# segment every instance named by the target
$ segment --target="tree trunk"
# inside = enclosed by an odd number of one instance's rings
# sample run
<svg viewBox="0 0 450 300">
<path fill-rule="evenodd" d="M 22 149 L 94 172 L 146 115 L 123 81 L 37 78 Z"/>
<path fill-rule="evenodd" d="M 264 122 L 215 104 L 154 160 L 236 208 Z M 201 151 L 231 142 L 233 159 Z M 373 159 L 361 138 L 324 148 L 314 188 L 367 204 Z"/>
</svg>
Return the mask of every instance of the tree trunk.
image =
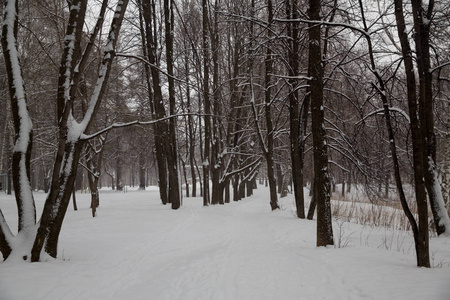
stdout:
<svg viewBox="0 0 450 300">
<path fill-rule="evenodd" d="M 233 183 L 233 201 L 237 201 L 241 200 L 241 198 L 239 192 L 239 174 L 237 174 L 234 176 Z"/>
<path fill-rule="evenodd" d="M 182 159 L 180 159 L 181 165 L 181 167 L 183 174 L 185 185 L 186 193 L 186 197 L 190 197 L 190 188 L 188 179 L 186 169 L 186 164 L 184 160 Z"/>
<path fill-rule="evenodd" d="M 116 158 L 116 166 L 115 170 L 116 176 L 116 185 L 117 191 L 121 191 L 123 190 L 122 173 L 122 156 L 120 155 L 119 154 Z"/>
<path fill-rule="evenodd" d="M 305 218 L 305 213 L 303 189 L 303 156 L 301 144 L 303 144 L 303 137 L 300 133 L 299 106 L 298 91 L 298 79 L 294 77 L 299 76 L 299 47 L 298 26 L 298 22 L 293 22 L 287 25 L 288 31 L 288 36 L 291 37 L 289 47 L 289 51 L 288 55 L 289 59 L 289 89 L 290 87 L 289 96 L 290 136 L 291 165 L 294 194 L 298 218 Z M 289 1 L 286 1 L 286 7 L 288 19 L 297 19 L 297 0 L 293 0 Z"/>
<path fill-rule="evenodd" d="M 404 194 L 397 155 L 394 134 L 390 119 L 389 103 L 384 88 L 384 82 L 378 73 L 374 73 L 380 86 L 380 96 L 383 102 L 384 108 L 384 113 L 390 141 L 390 146 L 394 167 L 394 173 L 397 189 L 404 212 L 408 219 L 413 231 L 417 261 L 417 266 L 429 267 L 428 248 L 428 220 L 423 225 L 423 209 L 425 203 L 425 211 L 427 211 L 426 195 L 423 179 L 423 168 L 420 154 L 421 140 L 421 133 L 418 129 L 419 123 L 418 124 L 417 103 L 415 97 L 415 81 L 413 69 L 412 53 L 409 44 L 403 14 L 403 5 L 401 0 L 394 0 L 398 34 L 402 48 L 403 60 L 405 67 L 408 91 L 407 95 L 410 118 L 410 124 L 412 136 L 413 148 L 413 161 L 415 189 L 419 215 L 419 227 L 417 224 L 410 210 Z M 368 40 L 372 66 L 374 70 L 375 66 L 372 50 L 371 42 L 369 38 Z M 363 12 L 362 3 L 360 0 L 361 11 Z M 423 231 L 426 226 L 426 232 Z M 367 26 L 365 25 L 367 31 Z"/>
<path fill-rule="evenodd" d="M 307 218 L 309 220 L 313 220 L 314 215 L 316 207 L 316 199 L 315 195 L 314 182 L 313 182 L 311 187 L 312 193 L 311 199 L 308 211 Z"/>
<path fill-rule="evenodd" d="M 77 206 L 76 197 L 76 193 L 75 184 L 73 188 L 72 197 L 73 207 L 74 211 L 77 211 L 78 210 Z"/>
<path fill-rule="evenodd" d="M 309 80 L 310 90 L 312 118 L 313 151 L 314 159 L 315 189 L 317 208 L 317 246 L 322 246 L 333 245 L 333 236 L 330 197 L 330 183 L 328 171 L 328 155 L 324 125 L 323 90 L 323 69 L 320 26 L 316 24 L 309 26 L 308 30 L 309 34 L 309 65 L 308 72 L 311 79 Z M 309 15 L 310 20 L 319 21 L 321 20 L 320 14 L 321 0 L 310 0 Z"/>
<path fill-rule="evenodd" d="M 205 133 L 204 144 L 203 178 L 203 205 L 206 206 L 211 203 L 210 196 L 209 187 L 211 163 L 211 120 L 210 116 L 211 112 L 211 106 L 209 86 L 209 72 L 210 50 L 208 30 L 209 26 L 209 22 L 208 13 L 209 9 L 207 0 L 202 0 L 202 34 L 203 56 L 203 67 L 204 71 L 203 78 L 203 89 L 204 111 L 205 115 L 204 120 L 204 135 Z"/>
<path fill-rule="evenodd" d="M 225 203 L 230 203 L 230 179 L 226 179 L 226 180 L 224 184 L 224 189 L 225 197 L 224 195 L 225 199 Z"/>
<path fill-rule="evenodd" d="M 33 129 L 27 106 L 27 101 L 23 79 L 21 72 L 19 59 L 15 44 L 17 35 L 18 26 L 18 22 L 16 14 L 18 7 L 18 3 L 13 1 L 5 1 L 5 6 L 10 8 L 4 10 L 4 19 L 1 42 L 2 44 L 5 67 L 7 75 L 11 105 L 11 109 L 15 133 L 14 146 L 12 154 L 11 172 L 13 185 L 19 217 L 18 228 L 19 232 L 23 231 L 27 234 L 30 234 L 36 220 L 36 214 L 31 185 L 30 168 L 30 164 L 33 134 Z"/>
<path fill-rule="evenodd" d="M 58 93 L 58 111 L 60 135 L 59 146 L 55 162 L 50 192 L 46 200 L 34 243 L 31 252 L 31 262 L 39 261 L 42 248 L 52 257 L 56 257 L 59 235 L 64 217 L 68 206 L 75 179 L 76 170 L 84 142 L 81 138 L 82 134 L 88 131 L 94 116 L 98 109 L 106 88 L 119 32 L 128 1 L 125 0 L 117 4 L 114 17 L 112 21 L 105 52 L 103 58 L 95 85 L 95 89 L 89 101 L 89 110 L 93 113 L 84 116 L 83 122 L 75 127 L 69 122 L 72 104 L 66 97 L 66 93 Z M 75 36 L 81 35 L 81 29 L 83 25 L 86 2 L 72 3 L 70 20 L 67 33 L 69 37 L 74 31 L 78 32 Z M 76 64 L 72 65 L 69 70 L 67 64 L 61 63 L 59 84 L 66 84 L 71 81 L 71 77 L 75 69 Z M 63 55 L 63 62 L 67 59 L 73 59 L 71 41 L 70 39 L 66 39 L 65 55 Z M 73 88 L 77 88 L 77 82 L 74 82 Z"/>
<path fill-rule="evenodd" d="M 213 31 L 211 33 L 211 43 L 213 67 L 213 101 L 214 105 L 213 110 L 214 116 L 212 122 L 212 136 L 211 159 L 211 168 L 212 193 L 211 204 L 224 204 L 223 199 L 223 191 L 220 182 L 220 178 L 222 163 L 220 156 L 220 138 L 219 125 L 221 122 L 221 113 L 220 102 L 219 65 L 219 60 L 218 56 L 219 52 L 219 46 L 218 21 L 218 3 L 217 0 L 215 2 Z"/>
<path fill-rule="evenodd" d="M 436 165 L 436 136 L 434 132 L 434 122 L 433 107 L 434 101 L 432 87 L 432 74 L 430 70 L 430 27 L 432 23 L 431 19 L 433 15 L 434 1 L 429 1 L 428 5 L 419 0 L 411 0 L 412 6 L 415 33 L 414 37 L 417 55 L 416 55 L 419 82 L 418 107 L 420 127 L 423 144 L 421 148 L 425 183 L 428 194 L 431 209 L 437 233 L 439 235 L 447 232 L 450 236 L 450 221 L 445 207 L 441 189 L 438 180 Z"/>
<path fill-rule="evenodd" d="M 144 155 L 141 152 L 141 154 L 139 157 L 139 190 L 145 190 L 146 188 L 146 164 Z"/>
<path fill-rule="evenodd" d="M 146 44 L 144 48 L 150 65 L 150 75 L 152 76 L 147 75 L 147 79 L 149 86 L 149 97 L 151 100 L 151 107 L 154 120 L 155 119 L 163 119 L 166 115 L 163 100 L 159 74 L 159 71 L 156 66 L 158 65 L 157 56 L 157 51 L 158 47 L 157 40 L 157 32 L 154 32 L 153 24 L 152 20 L 156 20 L 155 9 L 155 2 L 148 0 L 141 3 L 142 13 L 144 21 L 145 30 L 145 38 Z M 169 142 L 168 134 L 168 125 L 166 121 L 159 121 L 154 125 L 155 146 L 158 168 L 158 182 L 162 204 L 170 203 L 170 199 L 168 195 L 169 186 L 168 179 L 168 165 L 166 155 L 166 142 Z M 150 83 L 150 76 L 151 78 L 151 86 Z"/>
<path fill-rule="evenodd" d="M 187 136 L 186 139 L 186 143 L 188 146 L 188 155 L 187 159 L 189 162 L 190 170 L 190 174 L 192 182 L 192 191 L 191 196 L 196 198 L 197 194 L 197 186 L 196 175 L 194 166 L 195 154 L 195 139 L 193 127 L 193 116 L 191 115 L 192 111 L 191 102 L 190 73 L 189 52 L 185 50 L 184 64 L 185 62 L 185 71 L 186 91 L 186 103 L 188 115 L 186 124 L 187 128 L 186 132 Z M 187 50 L 188 45 L 187 44 L 185 36 L 183 39 L 184 46 Z"/>
<path fill-rule="evenodd" d="M 169 136 L 167 150 L 167 158 L 169 174 L 169 195 L 172 205 L 172 209 L 178 209 L 181 205 L 181 197 L 179 172 L 178 155 L 177 142 L 176 138 L 175 95 L 173 56 L 173 28 L 174 24 L 173 5 L 172 0 L 164 0 L 165 37 L 166 47 L 166 58 L 168 77 L 169 99 L 169 114 L 172 116 L 169 121 Z"/>
</svg>

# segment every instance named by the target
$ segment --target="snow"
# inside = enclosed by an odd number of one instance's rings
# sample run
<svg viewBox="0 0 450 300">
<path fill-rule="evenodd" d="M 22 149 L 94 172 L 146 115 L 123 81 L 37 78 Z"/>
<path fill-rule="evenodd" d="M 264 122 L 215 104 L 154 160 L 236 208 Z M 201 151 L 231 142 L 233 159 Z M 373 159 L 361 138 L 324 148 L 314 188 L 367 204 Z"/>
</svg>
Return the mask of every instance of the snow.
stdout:
<svg viewBox="0 0 450 300">
<path fill-rule="evenodd" d="M 19 177 L 21 204 L 23 212 L 22 225 L 25 235 L 30 233 L 31 228 L 34 224 L 35 219 L 33 197 L 28 176 L 26 170 L 26 155 L 30 142 L 30 138 L 32 131 L 32 123 L 28 111 L 26 99 L 25 90 L 17 48 L 16 38 L 14 34 L 14 26 L 16 23 L 16 16 L 17 14 L 15 1 L 6 1 L 4 9 L 4 18 L 3 25 L 5 29 L 4 32 L 6 39 L 6 47 L 9 54 L 9 59 L 11 66 L 11 79 L 14 90 L 14 97 L 16 98 L 18 110 L 18 115 L 20 119 L 19 129 L 19 133 L 14 145 L 14 152 L 19 152 L 21 156 L 19 164 L 20 172 Z M 6 54 L 4 59 L 7 59 Z"/>
<path fill-rule="evenodd" d="M 160 203 L 158 190 L 153 187 L 140 191 L 129 188 L 127 193 L 101 190 L 98 217 L 92 218 L 89 208 L 90 194 L 77 194 L 78 211 L 68 210 L 60 238 L 58 259 L 40 263 L 8 262 L 0 263 L 0 299 L 15 300 L 66 299 L 271 299 L 450 299 L 450 238 L 431 238 L 432 264 L 439 266 L 431 269 L 417 268 L 412 238 L 409 233 L 382 228 L 362 226 L 334 219 L 335 243 L 346 247 L 315 247 L 316 221 L 302 220 L 295 218 L 293 195 L 279 199 L 282 210 L 270 211 L 268 187 L 259 186 L 252 197 L 221 206 L 202 207 L 202 198 L 184 198 L 184 206 L 177 212 Z M 10 225 L 16 219 L 15 202 L 12 196 L 0 195 L 0 205 Z M 45 193 L 35 193 L 37 208 L 42 211 Z"/>
<path fill-rule="evenodd" d="M 438 213 L 440 220 L 438 226 L 444 226 L 445 230 L 445 235 L 450 236 L 450 218 L 449 218 L 442 193 L 442 190 L 439 182 L 438 177 L 437 171 L 433 160 L 429 155 L 428 159 L 430 171 L 432 172 L 433 176 L 433 184 L 432 189 L 436 199 L 436 203 L 434 204 L 438 207 L 434 208 L 438 211 Z"/>
<path fill-rule="evenodd" d="M 19 118 L 21 119 L 20 124 L 20 130 L 18 138 L 14 146 L 14 151 L 19 152 L 26 153 L 29 142 L 29 134 L 32 130 L 32 123 L 28 113 L 23 79 L 19 59 L 19 55 L 16 46 L 16 39 L 14 35 L 14 26 L 17 12 L 15 5 L 15 1 L 7 1 L 4 8 L 4 18 L 3 25 L 7 28 L 6 32 L 7 50 L 9 53 L 11 67 L 13 86 L 15 90 L 15 95 L 17 102 Z"/>
</svg>

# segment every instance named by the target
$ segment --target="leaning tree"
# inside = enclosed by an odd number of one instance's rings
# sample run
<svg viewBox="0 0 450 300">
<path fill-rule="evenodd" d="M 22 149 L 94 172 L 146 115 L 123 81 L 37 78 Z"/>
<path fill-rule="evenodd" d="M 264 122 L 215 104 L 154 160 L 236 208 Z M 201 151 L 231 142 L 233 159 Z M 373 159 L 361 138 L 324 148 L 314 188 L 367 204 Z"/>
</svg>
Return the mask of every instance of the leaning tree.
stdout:
<svg viewBox="0 0 450 300">
<path fill-rule="evenodd" d="M 74 0 L 70 3 L 63 51 L 58 76 L 56 104 L 57 108 L 56 116 L 59 130 L 50 191 L 47 196 L 40 220 L 36 223 L 36 210 L 30 182 L 30 162 L 33 137 L 33 127 L 27 106 L 24 77 L 20 65 L 17 38 L 18 34 L 19 0 L 5 0 L 1 40 L 10 95 L 12 117 L 14 122 L 15 138 L 12 162 L 14 188 L 18 211 L 18 233 L 14 236 L 0 209 L 0 250 L 4 259 L 17 258 L 33 262 L 42 260 L 43 252 L 52 257 L 56 257 L 59 236 L 72 191 L 80 155 L 86 140 L 85 136 L 98 110 L 106 88 L 111 67 L 115 54 L 117 39 L 128 2 L 127 0 L 117 2 L 96 80 L 84 114 L 77 120 L 73 111 L 79 82 L 93 48 L 92 46 L 103 20 L 103 15 L 99 16 L 96 28 L 92 33 L 86 48 L 82 51 L 81 46 L 88 2 L 87 0 Z M 106 5 L 106 0 L 102 2 Z"/>
</svg>

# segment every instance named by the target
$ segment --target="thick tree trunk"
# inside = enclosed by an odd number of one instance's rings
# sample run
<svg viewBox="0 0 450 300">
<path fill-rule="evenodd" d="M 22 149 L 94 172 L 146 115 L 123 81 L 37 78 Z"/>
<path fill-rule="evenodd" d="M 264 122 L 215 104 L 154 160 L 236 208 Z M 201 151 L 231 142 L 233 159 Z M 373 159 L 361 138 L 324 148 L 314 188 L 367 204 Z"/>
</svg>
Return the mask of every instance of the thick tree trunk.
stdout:
<svg viewBox="0 0 450 300">
<path fill-rule="evenodd" d="M 424 167 L 424 176 L 432 213 L 438 235 L 447 232 L 450 236 L 450 221 L 445 207 L 441 189 L 439 185 L 436 167 L 436 136 L 434 132 L 434 116 L 433 107 L 434 103 L 432 87 L 432 80 L 430 56 L 430 27 L 432 23 L 431 19 L 433 15 L 434 1 L 429 1 L 427 5 L 420 0 L 411 0 L 412 6 L 415 33 L 414 35 L 417 63 L 419 83 L 418 106 L 420 128 L 423 142 L 422 149 L 422 159 Z"/>
<path fill-rule="evenodd" d="M 22 74 L 16 44 L 18 25 L 18 1 L 5 1 L 4 19 L 1 40 L 10 96 L 12 115 L 15 133 L 14 148 L 13 147 L 11 169 L 13 186 L 18 210 L 18 232 L 24 231 L 26 235 L 31 234 L 31 231 L 36 221 L 36 214 L 31 185 L 30 170 L 30 164 L 33 134 L 33 129 L 27 106 L 27 102 Z"/>
<path fill-rule="evenodd" d="M 224 194 L 225 192 L 224 199 L 225 197 L 224 202 L 226 203 L 230 203 L 230 179 L 226 179 L 224 185 Z"/>
<path fill-rule="evenodd" d="M 309 80 L 310 88 L 312 119 L 313 152 L 314 158 L 315 190 L 315 195 L 317 206 L 317 246 L 322 246 L 333 245 L 333 236 L 330 197 L 330 183 L 328 171 L 328 154 L 326 140 L 326 133 L 324 127 L 323 86 L 323 69 L 320 26 L 316 24 L 309 26 L 309 65 L 308 72 L 311 79 Z M 310 20 L 319 21 L 321 20 L 320 14 L 321 0 L 310 0 L 309 13 Z"/>
<path fill-rule="evenodd" d="M 36 214 L 30 179 L 30 163 L 33 133 L 31 120 L 28 110 L 24 84 L 19 61 L 18 51 L 16 46 L 18 25 L 18 1 L 10 1 L 5 1 L 4 16 L 1 41 L 9 88 L 12 115 L 14 123 L 15 137 L 11 168 L 15 195 L 18 211 L 18 231 L 26 236 L 32 235 L 32 231 L 36 221 Z M 0 209 L 0 251 L 2 252 L 4 259 L 8 258 L 13 250 L 13 236 Z"/>
<path fill-rule="evenodd" d="M 39 261 L 42 248 L 52 257 L 56 257 L 59 235 L 64 217 L 68 206 L 75 179 L 76 170 L 84 142 L 81 138 L 81 134 L 88 131 L 91 123 L 98 109 L 106 88 L 110 71 L 116 43 L 119 32 L 128 1 L 124 0 L 116 5 L 116 11 L 112 21 L 107 43 L 105 53 L 103 57 L 94 91 L 90 99 L 88 111 L 91 113 L 85 115 L 82 124 L 78 124 L 80 128 L 74 126 L 67 121 L 71 118 L 71 104 L 67 99 L 61 100 L 62 94 L 59 94 L 58 105 L 63 105 L 66 108 L 62 109 L 58 106 L 58 117 L 61 113 L 63 118 L 60 118 L 60 136 L 58 153 L 55 161 L 51 189 L 44 206 L 42 216 L 33 246 L 31 250 L 31 262 Z M 73 29 L 74 31 L 77 23 L 84 20 L 84 14 L 87 2 L 83 2 L 78 5 L 74 4 L 71 7 L 71 15 L 68 30 L 68 37 Z M 68 71 L 61 67 L 60 74 L 61 77 L 68 77 L 72 75 L 76 65 L 74 64 Z M 66 58 L 72 59 L 70 42 L 76 40 L 66 39 L 67 44 L 66 49 L 68 54 L 63 57 L 63 62 Z M 67 78 L 63 80 L 58 81 L 63 84 L 72 81 Z M 73 87 L 77 87 L 77 82 L 75 82 Z M 78 32 L 81 35 L 80 29 L 79 27 Z M 60 65 L 67 66 L 65 63 Z"/>
<path fill-rule="evenodd" d="M 115 168 L 116 178 L 115 176 L 116 183 L 116 187 L 117 191 L 122 191 L 124 186 L 123 187 L 122 176 L 122 158 L 120 153 L 116 158 L 116 164 Z M 119 147 L 120 149 L 120 146 Z"/>
<path fill-rule="evenodd" d="M 220 178 L 222 166 L 222 161 L 220 155 L 220 148 L 221 144 L 220 139 L 219 125 L 221 122 L 220 93 L 219 74 L 219 51 L 218 16 L 218 3 L 217 0 L 215 1 L 214 18 L 214 25 L 213 30 L 211 33 L 211 38 L 213 69 L 213 101 L 214 105 L 213 110 L 214 116 L 212 122 L 212 137 L 211 160 L 211 169 L 212 193 L 211 204 L 224 204 L 223 197 L 223 190 L 220 183 Z"/>
<path fill-rule="evenodd" d="M 158 47 L 157 43 L 156 32 L 154 32 L 153 24 L 156 19 L 155 14 L 155 5 L 154 1 L 147 0 L 145 1 L 141 1 L 142 13 L 145 29 L 145 42 L 146 40 L 145 50 L 150 66 L 150 72 L 151 76 L 146 76 L 149 83 L 149 94 L 151 101 L 151 106 L 154 119 L 161 119 L 166 117 L 165 106 L 164 108 L 161 86 L 160 82 L 159 71 L 156 67 L 158 65 L 157 56 L 157 51 Z M 158 182 L 162 204 L 171 203 L 168 194 L 169 187 L 168 178 L 168 165 L 166 157 L 166 142 L 169 142 L 168 134 L 168 125 L 166 121 L 162 121 L 155 123 L 154 129 L 156 154 L 158 169 Z M 151 86 L 150 83 L 149 77 L 151 77 Z"/>
<path fill-rule="evenodd" d="M 178 209 L 181 205 L 181 198 L 178 157 L 178 153 L 176 135 L 176 121 L 175 112 L 176 114 L 175 105 L 175 87 L 173 75 L 174 75 L 173 56 L 173 28 L 174 24 L 173 5 L 172 0 L 164 0 L 165 37 L 166 49 L 166 59 L 168 76 L 169 98 L 169 112 L 172 117 L 169 119 L 169 135 L 167 151 L 167 158 L 169 174 L 169 195 L 172 205 L 172 209 Z"/>
</svg>

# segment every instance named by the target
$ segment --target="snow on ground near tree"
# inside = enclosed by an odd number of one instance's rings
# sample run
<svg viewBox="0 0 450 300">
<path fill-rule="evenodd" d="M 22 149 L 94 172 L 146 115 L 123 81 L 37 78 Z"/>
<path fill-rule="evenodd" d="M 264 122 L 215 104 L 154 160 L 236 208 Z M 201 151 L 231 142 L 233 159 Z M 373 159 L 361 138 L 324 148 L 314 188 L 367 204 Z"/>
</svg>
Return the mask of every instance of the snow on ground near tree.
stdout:
<svg viewBox="0 0 450 300">
<path fill-rule="evenodd" d="M 315 221 L 301 220 L 294 217 L 292 195 L 281 200 L 282 210 L 270 212 L 268 189 L 260 186 L 253 197 L 223 206 L 202 207 L 202 198 L 185 198 L 183 207 L 176 212 L 159 203 L 157 190 L 120 192 L 101 191 L 98 217 L 92 219 L 89 207 L 89 195 L 77 194 L 79 212 L 69 208 L 61 233 L 58 259 L 42 263 L 8 262 L 0 263 L 0 300 L 134 299 L 191 299 L 195 300 L 208 299 L 395 299 L 450 299 L 450 238 L 431 238 L 432 263 L 438 268 L 416 268 L 411 234 L 334 221 L 335 239 L 347 247 L 339 248 L 315 248 Z M 14 197 L 1 194 L 0 205 L 10 224 L 17 222 Z M 44 193 L 36 193 L 38 211 L 42 209 Z"/>
</svg>

